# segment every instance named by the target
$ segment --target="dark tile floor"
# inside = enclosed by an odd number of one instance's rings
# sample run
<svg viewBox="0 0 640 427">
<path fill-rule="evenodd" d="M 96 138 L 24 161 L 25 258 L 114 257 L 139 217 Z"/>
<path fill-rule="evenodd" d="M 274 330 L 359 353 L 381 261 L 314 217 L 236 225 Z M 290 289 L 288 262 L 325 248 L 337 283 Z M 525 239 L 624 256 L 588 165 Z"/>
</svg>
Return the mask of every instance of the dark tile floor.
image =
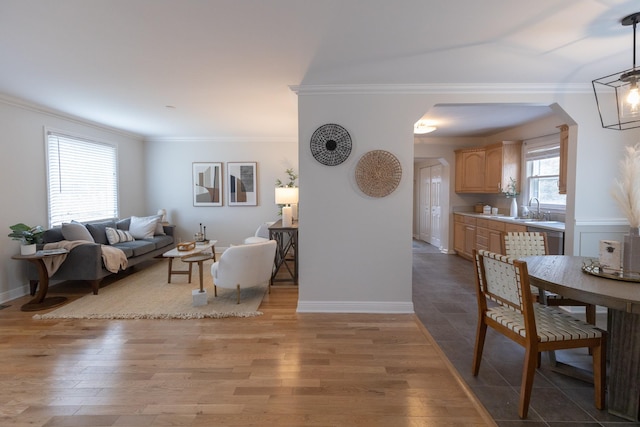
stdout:
<svg viewBox="0 0 640 427">
<path fill-rule="evenodd" d="M 471 367 L 477 317 L 477 305 L 474 287 L 474 273 L 472 263 L 457 256 L 442 254 L 435 247 L 418 241 L 414 241 L 413 260 L 413 300 L 416 314 L 470 387 L 492 416 L 499 426 L 606 426 L 640 426 L 609 414 L 606 410 L 597 410 L 593 404 L 593 385 L 552 371 L 548 360 L 544 355 L 541 369 L 537 371 L 527 420 L 520 420 L 517 414 L 518 401 L 524 351 L 518 344 L 489 329 L 479 374 L 476 378 L 471 375 Z M 586 349 L 556 352 L 558 360 L 589 369 L 591 362 Z M 598 325 L 606 329 L 606 315 L 598 314 Z"/>
</svg>

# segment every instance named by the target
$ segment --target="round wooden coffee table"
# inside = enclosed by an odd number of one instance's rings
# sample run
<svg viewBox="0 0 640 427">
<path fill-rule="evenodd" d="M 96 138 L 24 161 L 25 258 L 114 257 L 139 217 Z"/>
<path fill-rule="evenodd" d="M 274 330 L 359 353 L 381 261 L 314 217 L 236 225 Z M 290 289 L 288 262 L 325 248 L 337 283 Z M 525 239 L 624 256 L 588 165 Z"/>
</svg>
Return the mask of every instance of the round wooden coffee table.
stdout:
<svg viewBox="0 0 640 427">
<path fill-rule="evenodd" d="M 210 259 L 214 258 L 213 253 L 209 253 L 205 252 L 183 257 L 181 261 L 189 263 L 189 271 L 190 273 L 192 268 L 193 263 L 197 263 L 199 270 L 200 292 L 204 292 L 203 283 L 203 262 Z M 191 278 L 191 274 L 189 274 L 189 283 Z"/>
</svg>

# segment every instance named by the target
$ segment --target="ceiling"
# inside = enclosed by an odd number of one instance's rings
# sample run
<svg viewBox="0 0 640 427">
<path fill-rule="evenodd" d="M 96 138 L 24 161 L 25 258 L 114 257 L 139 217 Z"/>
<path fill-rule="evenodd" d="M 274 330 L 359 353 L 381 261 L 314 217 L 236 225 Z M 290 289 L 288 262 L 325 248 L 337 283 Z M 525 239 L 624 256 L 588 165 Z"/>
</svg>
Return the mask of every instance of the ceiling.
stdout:
<svg viewBox="0 0 640 427">
<path fill-rule="evenodd" d="M 503 0 L 237 0 L 1 0 L 0 5 L 0 93 L 150 138 L 297 138 L 297 98 L 290 86 L 305 85 L 440 84 L 444 85 L 521 84 L 590 85 L 591 80 L 632 66 L 632 30 L 619 24 L 622 17 L 640 10 L 637 0 L 538 0 L 526 3 Z M 485 132 L 545 113 L 545 107 L 466 106 L 438 106 L 431 112 L 450 122 L 448 130 L 440 129 L 440 135 Z"/>
</svg>

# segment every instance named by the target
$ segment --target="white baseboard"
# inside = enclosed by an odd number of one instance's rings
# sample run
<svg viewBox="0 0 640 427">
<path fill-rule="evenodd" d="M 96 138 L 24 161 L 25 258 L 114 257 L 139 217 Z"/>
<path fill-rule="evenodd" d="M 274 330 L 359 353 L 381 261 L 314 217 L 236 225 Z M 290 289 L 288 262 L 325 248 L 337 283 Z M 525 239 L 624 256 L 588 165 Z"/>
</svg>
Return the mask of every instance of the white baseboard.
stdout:
<svg viewBox="0 0 640 427">
<path fill-rule="evenodd" d="M 5 303 L 12 300 L 22 297 L 26 295 L 29 295 L 30 291 L 30 286 L 27 284 L 20 287 L 9 290 L 0 294 L 0 303 Z"/>
<path fill-rule="evenodd" d="M 414 307 L 412 302 L 390 302 L 368 301 L 298 301 L 297 312 L 302 313 L 366 313 L 389 314 L 414 314 Z"/>
</svg>

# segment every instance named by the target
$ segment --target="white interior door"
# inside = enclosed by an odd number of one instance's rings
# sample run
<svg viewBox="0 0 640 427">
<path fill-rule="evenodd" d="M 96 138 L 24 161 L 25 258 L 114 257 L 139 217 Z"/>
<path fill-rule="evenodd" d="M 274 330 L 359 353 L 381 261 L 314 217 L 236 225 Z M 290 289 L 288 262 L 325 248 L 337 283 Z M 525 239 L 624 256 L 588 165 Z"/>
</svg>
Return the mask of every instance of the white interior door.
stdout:
<svg viewBox="0 0 640 427">
<path fill-rule="evenodd" d="M 441 238 L 442 234 L 441 223 L 441 210 L 442 188 L 442 176 L 443 170 L 442 165 L 438 165 L 430 167 L 430 236 L 428 242 L 434 246 L 441 247 Z"/>
<path fill-rule="evenodd" d="M 430 208 L 431 176 L 430 167 L 426 167 L 424 168 L 420 168 L 419 195 L 419 208 L 420 212 L 419 217 L 419 239 L 428 243 L 430 239 L 430 223 L 431 217 Z"/>
</svg>

